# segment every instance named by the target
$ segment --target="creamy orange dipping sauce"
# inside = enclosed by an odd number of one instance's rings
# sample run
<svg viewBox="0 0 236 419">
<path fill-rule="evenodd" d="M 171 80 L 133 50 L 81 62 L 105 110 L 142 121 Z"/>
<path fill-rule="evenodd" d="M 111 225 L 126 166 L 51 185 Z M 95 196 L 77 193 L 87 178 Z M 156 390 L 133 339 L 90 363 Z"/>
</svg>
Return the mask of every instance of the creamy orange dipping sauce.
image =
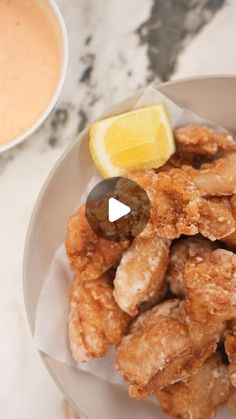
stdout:
<svg viewBox="0 0 236 419">
<path fill-rule="evenodd" d="M 43 113 L 52 98 L 59 80 L 61 67 L 61 47 L 59 33 L 57 33 L 56 26 L 52 12 L 48 14 L 42 6 L 43 2 L 39 0 L 0 0 L 0 146 L 9 142 L 25 132 L 32 126 Z"/>
</svg>

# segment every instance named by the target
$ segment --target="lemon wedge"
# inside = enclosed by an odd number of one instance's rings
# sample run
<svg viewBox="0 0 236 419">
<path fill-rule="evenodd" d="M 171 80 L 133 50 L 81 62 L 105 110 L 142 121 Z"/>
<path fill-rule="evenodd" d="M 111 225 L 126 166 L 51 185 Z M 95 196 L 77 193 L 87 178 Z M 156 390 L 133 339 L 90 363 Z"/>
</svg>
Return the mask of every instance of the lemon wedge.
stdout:
<svg viewBox="0 0 236 419">
<path fill-rule="evenodd" d="M 95 164 L 100 172 L 105 177 L 121 176 L 129 171 L 138 168 L 157 168 L 163 165 L 175 151 L 175 144 L 171 127 L 164 105 L 160 103 L 105 119 L 97 122 L 92 125 L 90 131 L 90 152 Z"/>
</svg>

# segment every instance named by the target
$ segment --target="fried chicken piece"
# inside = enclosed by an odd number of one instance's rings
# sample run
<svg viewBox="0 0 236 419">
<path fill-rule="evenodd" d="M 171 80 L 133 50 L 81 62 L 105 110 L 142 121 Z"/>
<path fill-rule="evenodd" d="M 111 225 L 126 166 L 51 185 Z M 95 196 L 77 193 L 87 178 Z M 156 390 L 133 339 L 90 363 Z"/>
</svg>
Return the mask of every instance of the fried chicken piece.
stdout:
<svg viewBox="0 0 236 419">
<path fill-rule="evenodd" d="M 236 387 L 236 322 L 232 322 L 232 324 L 228 326 L 230 327 L 225 331 L 225 342 L 224 342 L 226 354 L 227 354 L 229 362 L 229 364 L 228 368 L 231 382 L 234 387 Z"/>
<path fill-rule="evenodd" d="M 140 315 L 132 325 L 128 335 L 124 336 L 120 344 L 117 349 L 116 366 L 130 385 L 129 390 L 130 397 L 141 398 L 155 394 L 158 390 L 171 384 L 187 379 L 190 375 L 195 374 L 205 361 L 216 349 L 216 345 L 219 340 L 223 330 L 223 325 L 217 324 L 210 327 L 190 321 L 186 316 L 184 309 L 184 303 L 177 299 L 173 300 L 168 300 L 156 306 L 150 310 Z"/>
<path fill-rule="evenodd" d="M 106 273 L 94 281 L 81 282 L 79 277 L 76 278 L 72 289 L 70 300 L 70 309 L 68 331 L 69 329 L 69 340 L 71 349 L 74 359 L 78 362 L 85 362 L 92 358 L 105 356 L 108 350 L 108 346 L 111 344 L 117 345 L 126 331 L 130 320 L 129 316 L 120 309 L 116 303 L 113 296 L 113 289 L 111 285 L 109 275 Z"/>
<path fill-rule="evenodd" d="M 182 168 L 184 171 L 191 179 L 200 191 L 202 196 L 208 195 L 213 196 L 232 195 L 236 190 L 236 152 L 228 154 L 223 157 L 208 164 L 203 164 L 200 169 L 196 169 L 190 166 L 183 166 Z"/>
<path fill-rule="evenodd" d="M 86 281 L 96 279 L 110 268 L 118 263 L 121 257 L 123 252 L 129 245 L 129 241 L 119 242 L 115 242 L 106 240 L 100 237 L 93 231 L 88 222 L 85 213 L 85 207 L 83 206 L 70 217 L 68 224 L 66 243 L 66 248 L 72 270 L 76 274 L 81 274 L 80 279 L 84 278 Z"/>
<path fill-rule="evenodd" d="M 185 264 L 188 259 L 195 256 L 199 256 L 204 257 L 206 253 L 210 252 L 216 248 L 216 245 L 212 242 L 201 236 L 194 236 L 185 238 L 178 241 L 171 247 L 170 252 L 170 260 L 166 276 L 168 282 L 171 290 L 175 295 L 183 297 L 185 295 L 184 282 L 184 276 L 183 278 Z"/>
<path fill-rule="evenodd" d="M 149 189 L 150 198 L 152 206 L 152 210 L 153 222 L 157 232 L 161 237 L 172 238 L 178 237 L 182 234 L 193 235 L 198 232 L 197 225 L 196 225 L 199 218 L 198 205 L 199 207 L 200 197 L 199 192 L 189 178 L 179 169 L 173 169 L 167 172 L 162 172 L 156 175 L 152 188 Z"/>
<path fill-rule="evenodd" d="M 196 224 L 199 217 L 198 208 L 200 197 L 199 191 L 197 189 L 194 184 L 182 170 L 178 169 L 171 169 L 171 170 L 148 176 L 147 172 L 144 175 L 144 182 L 140 173 L 140 171 L 136 177 L 136 173 L 132 174 L 131 178 L 137 182 L 139 182 L 145 188 L 151 203 L 151 214 L 149 228 L 146 228 L 142 234 L 145 235 L 152 234 L 154 229 L 159 237 L 170 239 L 176 238 L 183 234 L 192 235 L 197 234 L 198 230 Z"/>
<path fill-rule="evenodd" d="M 148 169 L 138 169 L 136 170 L 128 172 L 126 177 L 132 180 L 141 186 L 146 192 L 152 187 L 154 179 L 155 179 L 156 175 L 156 174 L 155 170 L 151 169 L 147 170 Z M 126 182 L 125 185 L 126 187 Z"/>
<path fill-rule="evenodd" d="M 210 419 L 214 417 L 217 411 L 229 398 L 231 391 L 230 382 L 228 376 L 227 367 L 221 362 L 220 355 L 216 353 L 207 360 L 195 375 L 190 377 L 184 382 L 180 382 L 166 387 L 157 393 L 157 397 L 160 403 L 163 412 L 173 419 Z"/>
<path fill-rule="evenodd" d="M 227 245 L 232 246 L 236 246 L 236 231 L 231 234 L 230 235 L 223 238 L 222 237 L 222 241 L 226 243 Z M 230 199 L 231 209 L 233 217 L 236 223 L 236 195 L 233 195 Z"/>
<path fill-rule="evenodd" d="M 204 236 L 214 240 L 220 239 L 234 232 L 236 227 L 236 224 L 231 212 L 231 207 L 221 200 L 206 199 L 202 198 L 200 193 L 196 186 L 182 169 L 172 169 L 170 170 L 156 174 L 145 171 L 131 174 L 131 178 L 142 185 L 145 189 L 150 200 L 151 206 L 151 212 L 150 221 L 148 225 L 141 234 L 148 236 L 155 231 L 157 235 L 162 238 L 171 239 L 178 238 L 181 234 L 190 235 L 194 235 L 200 232 Z"/>
<path fill-rule="evenodd" d="M 232 210 L 229 198 L 227 197 L 210 197 L 206 199 L 202 199 L 199 205 L 199 211 L 200 215 L 198 223 L 198 230 L 203 236 L 208 238 L 213 241 L 223 239 L 228 236 L 234 234 L 236 227 L 236 221 L 232 213 Z"/>
<path fill-rule="evenodd" d="M 114 296 L 116 301 L 120 308 L 132 316 L 135 316 L 138 312 L 140 304 L 146 302 L 154 297 L 158 297 L 163 291 L 165 284 L 164 278 L 168 263 L 169 257 L 168 258 L 169 252 L 170 241 L 158 238 L 155 234 L 152 237 L 146 238 L 139 235 L 134 240 L 129 249 L 125 251 L 116 272 L 114 283 Z"/>
<path fill-rule="evenodd" d="M 184 282 L 186 294 L 186 309 L 192 320 L 202 323 L 209 324 L 213 322 L 220 322 L 233 319 L 236 319 L 236 255 L 229 251 L 221 249 L 217 249 L 212 252 L 205 255 L 205 257 L 198 256 L 191 258 L 185 263 L 184 274 Z"/>
<path fill-rule="evenodd" d="M 229 133 L 225 132 L 216 132 L 212 129 L 206 126 L 202 126 L 193 124 L 192 125 L 188 125 L 178 129 L 174 132 L 175 140 L 177 145 L 177 149 L 186 154 L 191 154 L 198 155 L 206 157 L 211 157 L 215 156 L 218 152 L 236 152 L 236 142 L 234 138 Z"/>
<path fill-rule="evenodd" d="M 147 237 L 155 231 L 157 236 L 162 238 L 171 239 L 178 237 L 182 234 L 188 234 L 193 235 L 198 232 L 195 224 L 195 220 L 198 215 L 198 206 L 200 195 L 197 189 L 191 180 L 179 169 L 172 169 L 166 172 L 157 173 L 148 171 L 140 171 L 129 174 L 129 177 L 145 189 L 150 200 L 151 206 L 151 214 L 149 224 L 141 234 Z"/>
</svg>

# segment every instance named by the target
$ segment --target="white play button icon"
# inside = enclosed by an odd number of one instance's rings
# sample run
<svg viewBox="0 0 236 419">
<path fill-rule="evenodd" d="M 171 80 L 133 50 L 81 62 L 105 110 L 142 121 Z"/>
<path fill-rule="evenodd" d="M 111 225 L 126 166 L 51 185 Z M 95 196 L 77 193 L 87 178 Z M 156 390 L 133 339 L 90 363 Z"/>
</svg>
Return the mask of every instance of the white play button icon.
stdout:
<svg viewBox="0 0 236 419">
<path fill-rule="evenodd" d="M 123 177 L 113 177 L 100 182 L 92 189 L 87 198 L 86 202 L 85 211 L 87 220 L 96 235 L 106 240 L 114 242 L 119 242 L 131 240 L 143 231 L 149 221 L 150 215 L 150 203 L 147 194 L 137 183 L 130 179 Z"/>
<path fill-rule="evenodd" d="M 109 198 L 108 203 L 108 214 L 109 222 L 114 222 L 131 212 L 131 208 L 118 200 L 114 198 Z"/>
</svg>

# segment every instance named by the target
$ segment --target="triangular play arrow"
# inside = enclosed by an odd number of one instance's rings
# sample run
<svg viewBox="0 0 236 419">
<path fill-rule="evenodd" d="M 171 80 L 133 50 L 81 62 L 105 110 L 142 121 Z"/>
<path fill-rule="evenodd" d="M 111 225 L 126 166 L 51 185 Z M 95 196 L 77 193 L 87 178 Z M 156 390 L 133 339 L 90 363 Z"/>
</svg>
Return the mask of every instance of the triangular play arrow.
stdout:
<svg viewBox="0 0 236 419">
<path fill-rule="evenodd" d="M 110 222 L 113 222 L 121 218 L 131 212 L 131 208 L 128 206 L 119 201 L 114 198 L 109 198 L 108 205 L 108 217 Z"/>
</svg>

